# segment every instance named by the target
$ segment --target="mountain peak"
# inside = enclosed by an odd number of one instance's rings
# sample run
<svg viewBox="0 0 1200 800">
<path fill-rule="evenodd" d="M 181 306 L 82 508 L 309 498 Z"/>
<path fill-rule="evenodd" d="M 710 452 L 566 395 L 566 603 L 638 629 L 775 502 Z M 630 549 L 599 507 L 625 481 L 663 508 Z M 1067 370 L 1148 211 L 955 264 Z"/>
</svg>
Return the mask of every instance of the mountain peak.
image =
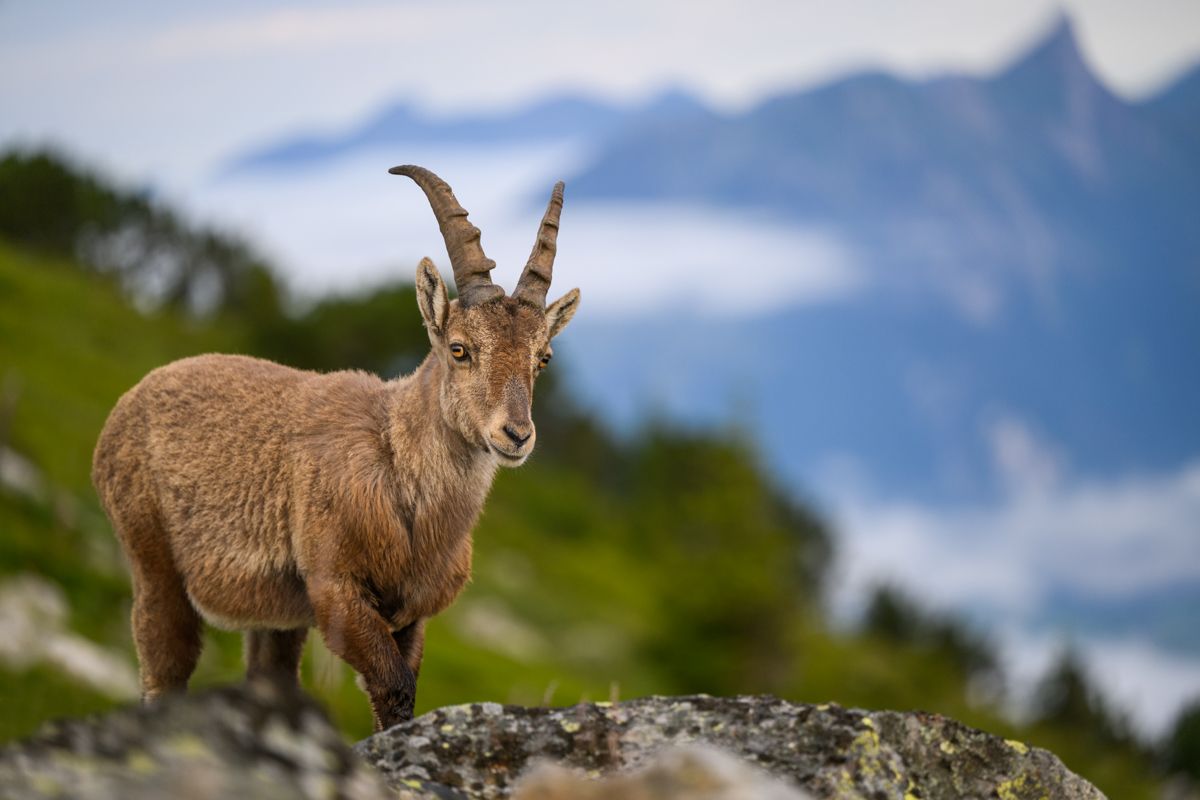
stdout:
<svg viewBox="0 0 1200 800">
<path fill-rule="evenodd" d="M 1056 16 L 1054 23 L 1050 26 L 1047 33 L 1033 51 L 1043 51 L 1057 53 L 1061 57 L 1069 60 L 1083 61 L 1079 48 L 1073 20 L 1066 12 L 1060 11 Z"/>
<path fill-rule="evenodd" d="M 1023 56 L 1019 57 L 1005 74 L 1012 75 L 1024 72 L 1034 72 L 1044 75 L 1048 73 L 1090 73 L 1080 50 L 1073 21 L 1065 12 L 1060 12 L 1050 27 Z"/>
<path fill-rule="evenodd" d="M 994 82 L 1001 90 L 1011 94 L 1027 107 L 1066 108 L 1073 100 L 1076 105 L 1081 98 L 1089 98 L 1089 103 L 1111 97 L 1111 93 L 1094 75 L 1081 52 L 1072 19 L 1064 13 L 1060 13 L 1046 32 L 1008 68 L 995 77 Z"/>
</svg>

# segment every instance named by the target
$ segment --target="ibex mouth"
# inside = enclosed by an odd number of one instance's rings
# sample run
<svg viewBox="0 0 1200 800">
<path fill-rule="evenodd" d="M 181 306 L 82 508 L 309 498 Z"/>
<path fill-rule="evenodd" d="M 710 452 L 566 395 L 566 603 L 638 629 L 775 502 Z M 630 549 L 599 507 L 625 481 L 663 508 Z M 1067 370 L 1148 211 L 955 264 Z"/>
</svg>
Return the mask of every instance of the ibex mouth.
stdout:
<svg viewBox="0 0 1200 800">
<path fill-rule="evenodd" d="M 517 465 L 524 461 L 530 452 L 515 453 L 511 453 L 501 449 L 489 441 L 488 449 L 493 453 L 499 457 L 502 462 L 513 465 Z"/>
</svg>

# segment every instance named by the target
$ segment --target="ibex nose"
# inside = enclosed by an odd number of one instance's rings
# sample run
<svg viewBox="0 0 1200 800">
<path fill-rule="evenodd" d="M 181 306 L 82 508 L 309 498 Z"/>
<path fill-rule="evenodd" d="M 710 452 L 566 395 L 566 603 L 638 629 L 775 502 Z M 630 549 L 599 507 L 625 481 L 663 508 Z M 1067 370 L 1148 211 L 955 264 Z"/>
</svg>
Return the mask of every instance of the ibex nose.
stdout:
<svg viewBox="0 0 1200 800">
<path fill-rule="evenodd" d="M 503 431 L 515 445 L 519 447 L 529 440 L 532 432 L 525 426 L 516 427 L 510 424 L 504 426 Z"/>
</svg>

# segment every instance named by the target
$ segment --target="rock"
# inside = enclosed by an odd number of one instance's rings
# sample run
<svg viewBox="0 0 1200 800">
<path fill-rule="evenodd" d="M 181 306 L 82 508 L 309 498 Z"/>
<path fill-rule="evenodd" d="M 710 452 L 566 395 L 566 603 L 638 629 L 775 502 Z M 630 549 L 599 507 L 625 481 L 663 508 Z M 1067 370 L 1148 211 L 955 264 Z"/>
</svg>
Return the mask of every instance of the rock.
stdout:
<svg viewBox="0 0 1200 800">
<path fill-rule="evenodd" d="M 933 714 L 849 711 L 834 705 L 808 706 L 765 697 L 654 697 L 614 704 L 585 704 L 563 709 L 525 708 L 487 703 L 443 708 L 360 742 L 352 753 L 317 705 L 296 691 L 257 682 L 173 698 L 148 708 L 132 707 L 92 720 L 52 724 L 30 740 L 0 749 L 0 797 L 13 800 L 48 797 L 147 800 L 151 798 L 309 798 L 455 800 L 511 797 L 518 800 L 807 800 L 811 798 L 1061 800 L 1093 800 L 1104 796 L 1048 752 L 986 734 Z"/>
<path fill-rule="evenodd" d="M 940 798 L 998 798 L 1002 800 L 1091 800 L 1104 796 L 1046 751 L 983 733 L 935 714 L 851 711 L 834 705 L 801 705 L 767 697 L 718 698 L 696 696 L 647 698 L 614 704 L 596 703 L 558 709 L 524 708 L 490 703 L 445 707 L 362 741 L 354 749 L 380 770 L 402 798 L 499 798 L 511 796 L 521 774 L 540 760 L 554 761 L 590 777 L 644 767 L 658 752 L 675 745 L 702 744 L 726 751 L 819 798 L 861 798 L 865 800 L 936 800 Z M 601 792 L 580 797 L 619 797 Z M 520 790 L 534 792 L 538 784 Z"/>
<path fill-rule="evenodd" d="M 237 798 L 346 798 L 350 800 L 380 800 L 394 797 L 376 774 L 352 753 L 320 708 L 298 692 L 257 682 L 172 698 L 153 706 L 127 708 L 93 720 L 51 723 L 31 739 L 0 749 L 0 796 L 10 800 L 51 797 L 123 800 Z"/>
</svg>

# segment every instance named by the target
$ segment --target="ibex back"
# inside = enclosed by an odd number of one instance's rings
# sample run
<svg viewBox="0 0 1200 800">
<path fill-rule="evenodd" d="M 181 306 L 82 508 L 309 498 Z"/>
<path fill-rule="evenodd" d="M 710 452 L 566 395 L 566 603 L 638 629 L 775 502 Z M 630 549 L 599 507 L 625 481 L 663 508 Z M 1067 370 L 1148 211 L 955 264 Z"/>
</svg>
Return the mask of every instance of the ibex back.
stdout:
<svg viewBox="0 0 1200 800">
<path fill-rule="evenodd" d="M 361 674 L 379 729 L 411 717 L 427 619 L 447 607 L 462 590 L 471 570 L 471 534 L 498 465 L 518 466 L 530 455 L 536 438 L 530 412 L 534 380 L 551 358 L 550 340 L 567 324 L 579 305 L 578 289 L 547 305 L 562 199 L 561 183 L 554 190 L 531 256 L 511 297 L 492 281 L 478 233 L 446 184 L 428 170 L 406 165 L 390 171 L 412 178 L 428 196 L 447 246 L 459 295 L 453 302 L 434 265 L 425 258 L 417 269 L 416 294 L 432 349 L 413 374 L 388 382 L 362 372 L 313 373 L 243 356 L 206 355 L 182 360 L 153 371 L 119 400 L 102 431 L 94 456 L 93 481 L 131 566 L 134 598 L 132 620 L 144 700 L 185 688 L 201 651 L 202 619 L 222 628 L 245 631 L 247 672 L 295 682 L 307 630 L 318 626 L 328 647 Z"/>
</svg>

